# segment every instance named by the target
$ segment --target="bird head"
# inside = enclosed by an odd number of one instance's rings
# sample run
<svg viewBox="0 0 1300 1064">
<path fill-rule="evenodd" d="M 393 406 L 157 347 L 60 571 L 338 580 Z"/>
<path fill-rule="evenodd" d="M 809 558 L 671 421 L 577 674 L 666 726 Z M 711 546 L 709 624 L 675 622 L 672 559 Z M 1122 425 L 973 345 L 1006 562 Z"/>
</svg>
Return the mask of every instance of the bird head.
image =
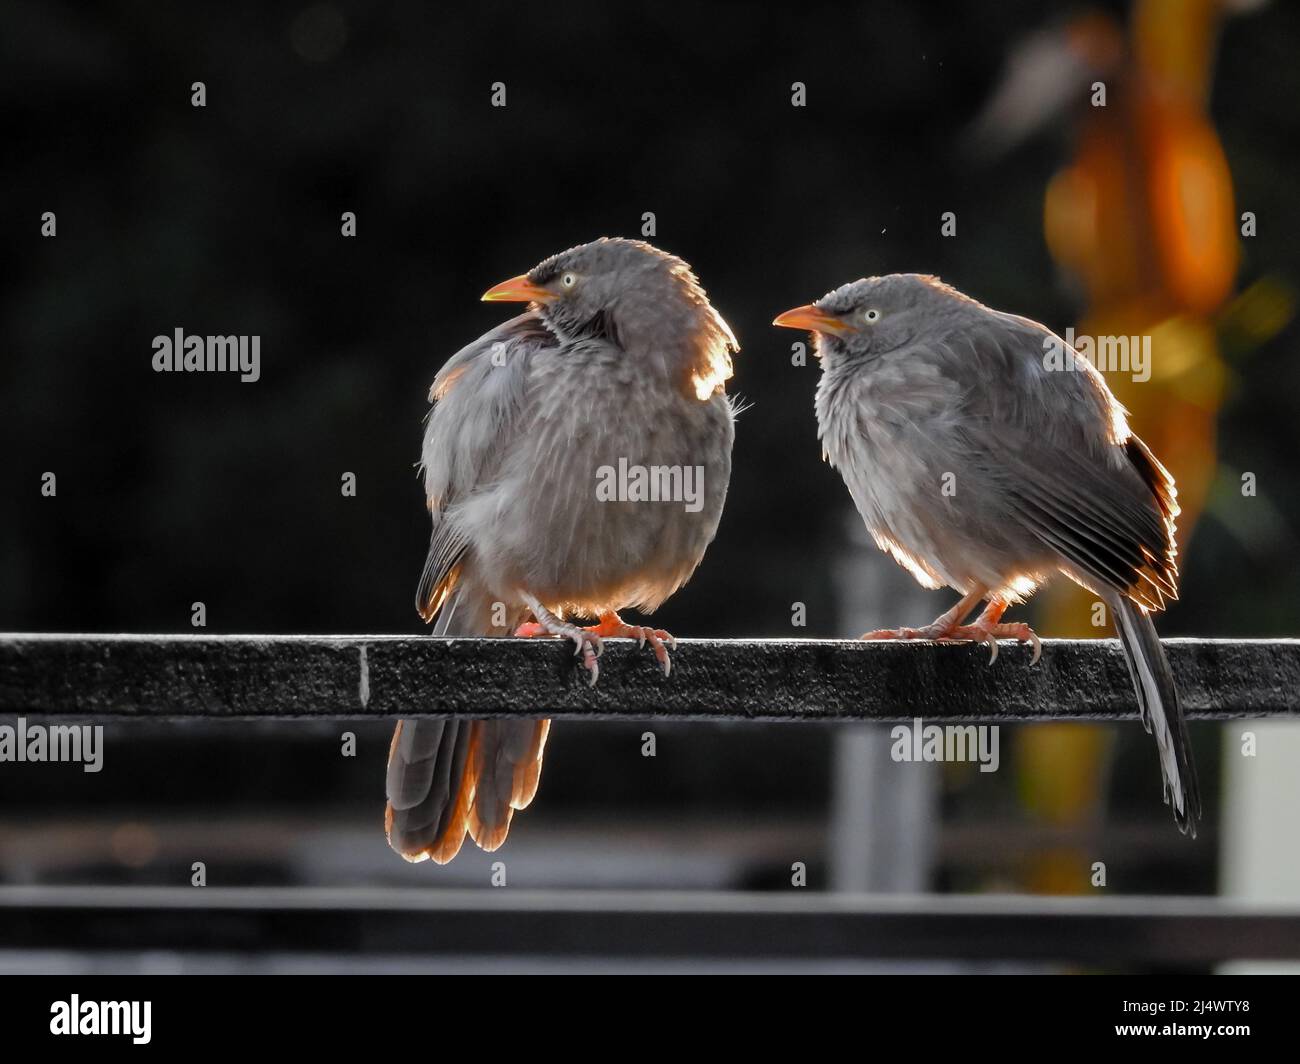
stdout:
<svg viewBox="0 0 1300 1064">
<path fill-rule="evenodd" d="M 551 330 L 564 340 L 606 339 L 628 353 L 656 360 L 670 373 L 681 373 L 698 396 L 704 399 L 731 376 L 730 353 L 739 348 L 729 327 L 711 305 L 686 261 L 643 242 L 621 238 L 603 237 L 547 258 L 526 273 L 494 286 L 481 297 L 486 301 L 529 302 Z"/>
<path fill-rule="evenodd" d="M 924 326 L 945 310 L 968 298 L 931 276 L 916 274 L 893 274 L 856 280 L 831 291 L 813 303 L 791 309 L 773 320 L 775 326 L 807 330 L 814 334 L 816 351 L 820 355 L 841 355 L 850 358 L 876 356 L 901 348 L 917 337 Z"/>
</svg>

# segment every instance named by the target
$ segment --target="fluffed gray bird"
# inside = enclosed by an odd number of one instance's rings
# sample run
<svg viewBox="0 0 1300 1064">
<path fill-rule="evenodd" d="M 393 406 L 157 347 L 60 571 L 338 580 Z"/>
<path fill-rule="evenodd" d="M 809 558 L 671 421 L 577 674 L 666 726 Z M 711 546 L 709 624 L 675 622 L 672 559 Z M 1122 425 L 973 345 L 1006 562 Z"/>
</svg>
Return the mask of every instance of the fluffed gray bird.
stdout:
<svg viewBox="0 0 1300 1064">
<path fill-rule="evenodd" d="M 642 242 L 603 237 L 547 259 L 527 273 L 489 289 L 484 300 L 529 302 L 528 309 L 462 349 L 443 366 L 433 383 L 422 457 L 424 484 L 433 525 L 429 553 L 417 594 L 417 609 L 440 636 L 551 635 L 572 639 L 590 682 L 596 682 L 602 636 L 648 640 L 666 673 L 670 665 L 667 632 L 624 624 L 615 611 L 628 607 L 651 612 L 690 577 L 716 533 L 729 481 L 735 410 L 724 389 L 737 343 L 685 262 Z M 386 824 L 390 845 L 409 860 L 451 861 L 467 833 L 486 851 L 505 840 L 514 810 L 528 806 L 536 791 L 550 721 L 399 721 L 389 753 Z M 599 617 L 593 628 L 577 627 L 569 617 Z M 694 497 L 683 500 L 680 496 L 688 476 Z"/>
<path fill-rule="evenodd" d="M 889 553 L 926 588 L 951 587 L 963 596 L 957 605 L 923 628 L 873 631 L 863 638 L 979 639 L 989 643 L 995 658 L 998 637 L 1013 637 L 1039 645 L 1028 625 L 1002 623 L 1003 612 L 1059 571 L 1098 596 L 1110 609 L 1128 662 L 1143 723 L 1156 738 L 1165 791 L 1180 829 L 1194 835 L 1200 801 L 1194 763 L 1174 680 L 1150 616 L 1176 595 L 1174 523 L 1178 510 L 1172 477 L 1130 428 L 1124 411 L 1097 370 L 1045 326 L 1025 318 L 992 310 L 930 276 L 902 274 L 856 280 L 776 318 L 774 325 L 810 330 L 823 367 L 815 402 L 824 455 L 841 474 L 877 546 Z M 985 599 L 988 604 L 973 625 L 962 622 Z"/>
</svg>

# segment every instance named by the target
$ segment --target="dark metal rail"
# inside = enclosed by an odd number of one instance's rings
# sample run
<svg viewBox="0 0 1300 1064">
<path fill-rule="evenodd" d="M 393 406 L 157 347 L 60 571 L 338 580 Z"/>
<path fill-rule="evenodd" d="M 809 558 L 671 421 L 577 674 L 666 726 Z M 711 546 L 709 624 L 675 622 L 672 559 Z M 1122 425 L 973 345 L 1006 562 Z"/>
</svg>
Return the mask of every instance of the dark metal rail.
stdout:
<svg viewBox="0 0 1300 1064">
<path fill-rule="evenodd" d="M 1190 897 L 1047 898 L 1030 896 L 922 897 L 824 894 L 797 890 L 781 893 L 538 891 L 486 887 L 478 890 L 270 888 L 0 887 L 0 940 L 7 949 L 226 951 L 234 950 L 390 954 L 694 957 L 1020 960 L 1199 965 L 1230 959 L 1278 959 L 1300 957 L 1300 910 L 1284 906 L 1248 906 Z"/>
<path fill-rule="evenodd" d="M 1127 668 L 1115 641 L 1047 641 L 1037 666 L 1024 647 L 1004 644 L 996 664 L 981 646 L 802 640 L 682 641 L 665 678 L 649 653 L 621 640 L 607 643 L 598 688 L 587 688 L 564 642 L 384 636 L 169 636 L 0 634 L 0 714 L 72 719 L 389 718 L 403 716 L 552 716 L 571 719 L 806 720 L 1044 721 L 1137 719 Z M 124 888 L 0 887 L 0 949 L 103 953 L 158 950 L 221 953 L 590 958 L 841 959 L 1071 962 L 1195 967 L 1232 959 L 1265 960 L 1300 958 L 1300 907 L 1247 906 L 1209 898 L 868 896 L 794 890 L 760 893 L 479 890 L 337 890 L 314 888 Z M 1190 718 L 1300 717 L 1300 641 L 1171 640 L 1166 647 Z"/>
<path fill-rule="evenodd" d="M 987 648 L 975 645 L 806 640 L 681 640 L 670 677 L 663 677 L 649 652 L 623 640 L 607 642 L 598 687 L 590 689 L 574 668 L 570 644 L 551 640 L 463 639 L 393 636 L 224 636 L 0 634 L 0 714 L 82 718 L 381 718 L 435 716 L 714 720 L 859 720 L 1002 721 L 1135 719 L 1135 701 L 1121 651 L 1114 640 L 1047 640 L 1039 663 L 1031 667 L 1028 648 L 1006 643 L 992 666 Z M 1188 717 L 1206 719 L 1300 716 L 1300 640 L 1173 640 L 1166 645 Z"/>
</svg>

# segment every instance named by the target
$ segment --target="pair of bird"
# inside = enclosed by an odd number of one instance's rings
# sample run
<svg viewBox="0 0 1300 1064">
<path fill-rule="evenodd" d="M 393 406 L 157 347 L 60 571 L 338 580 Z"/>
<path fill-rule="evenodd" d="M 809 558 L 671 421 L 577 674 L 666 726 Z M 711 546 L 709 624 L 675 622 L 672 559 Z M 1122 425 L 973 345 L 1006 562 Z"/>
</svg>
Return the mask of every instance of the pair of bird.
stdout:
<svg viewBox="0 0 1300 1064">
<path fill-rule="evenodd" d="M 440 636 L 547 635 L 571 639 L 591 684 L 596 682 L 603 638 L 629 637 L 648 642 L 667 673 L 671 638 L 665 631 L 624 623 L 619 609 L 653 610 L 689 578 L 716 533 L 729 481 L 736 407 L 725 391 L 738 343 L 685 262 L 644 242 L 605 237 L 561 253 L 486 292 L 483 300 L 526 302 L 529 308 L 454 354 L 433 381 L 421 460 L 433 528 L 416 607 Z M 811 331 L 822 370 L 815 406 L 825 456 L 839 472 L 875 541 L 928 588 L 955 588 L 961 600 L 926 627 L 868 632 L 865 638 L 983 640 L 1038 640 L 1026 625 L 1002 622 L 1003 612 L 1059 572 L 1093 592 L 1108 605 L 1128 661 L 1143 722 L 1156 738 L 1165 790 L 1180 829 L 1194 833 L 1200 802 L 1190 747 L 1171 672 L 1149 615 L 1176 594 L 1175 489 L 1171 477 L 1129 426 L 1100 374 L 1080 357 L 1067 372 L 1049 368 L 1043 354 L 1060 340 L 1037 322 L 990 309 L 930 276 L 902 274 L 856 280 L 775 319 L 776 325 Z M 504 842 L 514 811 L 528 805 L 536 791 L 550 721 L 399 721 L 389 752 L 386 825 L 391 846 L 409 860 L 450 861 L 468 834 L 486 851 Z M 700 506 L 619 499 L 597 494 L 598 471 L 622 460 L 642 466 L 703 469 Z"/>
</svg>

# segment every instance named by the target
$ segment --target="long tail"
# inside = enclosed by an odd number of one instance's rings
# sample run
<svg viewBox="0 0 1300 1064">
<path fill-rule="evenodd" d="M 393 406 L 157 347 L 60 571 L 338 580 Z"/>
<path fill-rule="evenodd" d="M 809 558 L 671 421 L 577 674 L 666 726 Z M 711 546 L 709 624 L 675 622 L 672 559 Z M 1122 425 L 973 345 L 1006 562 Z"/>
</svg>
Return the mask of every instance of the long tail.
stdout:
<svg viewBox="0 0 1300 1064">
<path fill-rule="evenodd" d="M 518 721 L 404 720 L 397 723 L 390 749 L 386 785 L 387 796 L 386 829 L 390 846 L 411 862 L 429 858 L 442 865 L 457 855 L 467 832 L 482 849 L 492 852 L 506 840 L 514 810 L 525 808 L 532 801 L 538 785 L 549 720 Z M 491 604 L 460 589 L 439 614 L 434 635 L 477 636 L 502 633 L 491 624 Z"/>
<path fill-rule="evenodd" d="M 1196 834 L 1196 822 L 1201 816 L 1199 788 L 1189 737 L 1170 667 L 1151 618 L 1145 608 L 1117 594 L 1110 603 L 1119 637 L 1124 650 L 1137 697 L 1142 721 L 1148 732 L 1153 734 L 1158 748 L 1166 804 L 1170 804 L 1180 830 L 1194 838 Z"/>
</svg>

